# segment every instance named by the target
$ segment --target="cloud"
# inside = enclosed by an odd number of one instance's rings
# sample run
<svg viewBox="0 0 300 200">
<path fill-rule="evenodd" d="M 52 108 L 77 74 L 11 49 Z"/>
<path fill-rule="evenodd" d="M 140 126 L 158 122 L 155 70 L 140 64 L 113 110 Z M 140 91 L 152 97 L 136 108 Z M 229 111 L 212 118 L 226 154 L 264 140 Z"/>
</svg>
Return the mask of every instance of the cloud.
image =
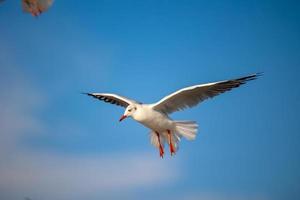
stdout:
<svg viewBox="0 0 300 200">
<path fill-rule="evenodd" d="M 0 167 L 0 194 L 4 191 L 11 191 L 10 198 L 14 198 L 28 196 L 34 199 L 81 199 L 99 195 L 104 196 L 112 196 L 116 192 L 126 193 L 139 188 L 159 186 L 165 184 L 174 179 L 175 171 L 170 169 L 157 158 L 152 158 L 148 155 L 136 154 L 138 155 L 125 155 L 121 154 L 117 155 L 97 156 L 66 156 L 60 155 L 33 153 L 20 153 L 10 162 Z"/>
<path fill-rule="evenodd" d="M 202 192 L 204 193 L 198 192 L 194 192 L 188 193 L 176 198 L 176 197 L 172 199 L 176 199 L 193 200 L 267 200 L 269 199 L 265 196 L 260 194 L 238 194 L 238 192 L 232 193 L 223 193 L 219 191 L 217 192 Z"/>
<path fill-rule="evenodd" d="M 131 195 L 130 193 L 140 188 L 154 188 L 165 184 L 177 178 L 175 168 L 170 169 L 167 162 L 163 162 L 157 155 L 155 157 L 142 153 L 133 154 L 125 153 L 99 155 L 77 154 L 65 154 L 62 152 L 38 152 L 33 148 L 29 148 L 22 141 L 23 138 L 35 136 L 33 133 L 41 133 L 45 131 L 49 131 L 46 124 L 36 116 L 36 112 L 41 109 L 46 101 L 46 97 L 34 87 L 30 83 L 20 72 L 12 69 L 2 69 L 0 85 L 0 125 L 1 129 L 0 140 L 0 199 L 23 199 L 28 196 L 31 199 L 41 199 L 45 200 L 50 199 L 62 200 L 66 199 L 91 199 L 99 197 L 113 198 L 118 197 L 125 198 L 125 194 Z"/>
<path fill-rule="evenodd" d="M 2 66 L 3 66 L 0 70 L 1 77 L 0 78 L 0 125 L 1 129 L 0 142 L 0 155 L 3 159 L 3 156 L 8 155 L 10 151 L 15 151 L 20 148 L 19 144 L 20 140 L 24 135 L 42 130 L 42 123 L 33 115 L 36 111 L 41 105 L 43 101 L 42 97 L 36 90 L 19 71 L 15 69 L 14 64 L 10 62 L 3 62 L 4 58 L 0 64 Z"/>
</svg>

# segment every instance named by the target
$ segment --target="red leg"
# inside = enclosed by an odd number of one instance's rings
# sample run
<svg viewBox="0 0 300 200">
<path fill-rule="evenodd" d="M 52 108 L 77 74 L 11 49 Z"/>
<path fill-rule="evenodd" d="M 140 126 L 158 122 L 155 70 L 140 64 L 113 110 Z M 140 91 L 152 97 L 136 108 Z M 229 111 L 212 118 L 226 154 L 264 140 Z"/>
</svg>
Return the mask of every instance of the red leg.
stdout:
<svg viewBox="0 0 300 200">
<path fill-rule="evenodd" d="M 171 156 L 174 154 L 176 153 L 174 152 L 176 152 L 172 142 L 172 138 L 171 131 L 169 130 L 167 130 L 168 134 L 169 144 Z"/>
<path fill-rule="evenodd" d="M 160 157 L 163 158 L 164 154 L 164 150 L 161 144 L 160 137 L 158 132 L 155 132 L 158 138 L 159 145 Z"/>
</svg>

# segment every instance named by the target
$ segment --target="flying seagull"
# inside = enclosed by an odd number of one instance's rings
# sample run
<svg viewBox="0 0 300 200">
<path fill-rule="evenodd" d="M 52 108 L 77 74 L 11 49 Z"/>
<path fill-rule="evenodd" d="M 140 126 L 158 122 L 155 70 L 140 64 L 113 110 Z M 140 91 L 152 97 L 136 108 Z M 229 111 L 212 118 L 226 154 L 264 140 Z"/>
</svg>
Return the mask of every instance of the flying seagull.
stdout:
<svg viewBox="0 0 300 200">
<path fill-rule="evenodd" d="M 178 143 L 182 137 L 183 137 L 189 140 L 194 140 L 196 136 L 198 126 L 195 121 L 176 121 L 171 119 L 168 115 L 176 111 L 178 111 L 195 106 L 199 103 L 205 100 L 213 97 L 237 87 L 251 80 L 255 80 L 260 74 L 255 74 L 235 79 L 197 85 L 192 86 L 181 89 L 163 98 L 158 102 L 151 104 L 143 104 L 125 97 L 116 94 L 106 93 L 83 93 L 102 101 L 124 107 L 125 111 L 119 121 L 121 121 L 128 117 L 131 117 L 151 130 L 150 134 L 150 138 L 152 145 L 159 149 L 160 158 L 164 156 L 164 145 L 166 142 L 169 146 L 170 153 L 171 155 L 175 154 L 178 148 Z"/>
</svg>

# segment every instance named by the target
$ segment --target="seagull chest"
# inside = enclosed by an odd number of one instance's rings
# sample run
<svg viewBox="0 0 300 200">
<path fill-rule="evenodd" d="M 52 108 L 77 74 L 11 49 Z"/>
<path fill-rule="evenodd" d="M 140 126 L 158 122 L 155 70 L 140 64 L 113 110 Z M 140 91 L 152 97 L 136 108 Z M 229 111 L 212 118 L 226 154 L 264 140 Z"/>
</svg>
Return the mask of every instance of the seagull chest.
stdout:
<svg viewBox="0 0 300 200">
<path fill-rule="evenodd" d="M 135 114 L 133 115 L 133 119 L 134 119 L 142 124 L 147 127 L 155 131 L 162 132 L 166 131 L 168 129 L 172 130 L 173 128 L 173 124 L 172 120 L 162 113 L 152 109 L 151 107 L 141 106 L 143 107 L 138 108 Z"/>
</svg>

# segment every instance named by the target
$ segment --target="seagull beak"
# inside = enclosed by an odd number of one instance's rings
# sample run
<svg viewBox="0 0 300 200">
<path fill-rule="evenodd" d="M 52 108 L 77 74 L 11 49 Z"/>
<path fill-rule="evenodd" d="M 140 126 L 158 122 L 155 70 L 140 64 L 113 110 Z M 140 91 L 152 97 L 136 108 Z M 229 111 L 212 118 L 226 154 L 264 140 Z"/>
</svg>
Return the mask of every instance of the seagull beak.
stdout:
<svg viewBox="0 0 300 200">
<path fill-rule="evenodd" d="M 119 118 L 119 122 L 120 122 L 126 118 L 128 117 L 126 115 L 122 115 L 120 119 Z"/>
</svg>

